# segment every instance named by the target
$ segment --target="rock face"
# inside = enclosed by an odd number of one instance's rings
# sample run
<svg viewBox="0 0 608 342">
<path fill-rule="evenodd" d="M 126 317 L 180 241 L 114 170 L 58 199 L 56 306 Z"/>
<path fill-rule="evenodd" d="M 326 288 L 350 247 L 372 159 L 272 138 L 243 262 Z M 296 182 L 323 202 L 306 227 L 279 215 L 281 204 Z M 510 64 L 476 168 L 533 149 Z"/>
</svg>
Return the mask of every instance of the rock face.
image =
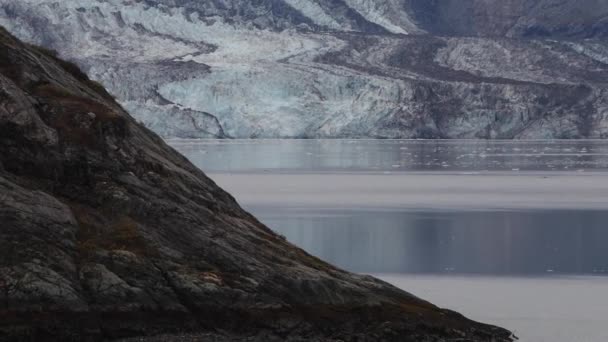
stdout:
<svg viewBox="0 0 608 342">
<path fill-rule="evenodd" d="M 608 5 L 604 1 L 592 0 L 453 0 L 404 0 L 408 9 L 413 14 L 422 28 L 431 33 L 453 36 L 482 36 L 489 37 L 504 36 L 516 38 L 604 38 L 608 36 Z"/>
<path fill-rule="evenodd" d="M 237 202 L 158 137 L 131 118 L 100 85 L 88 79 L 75 65 L 62 61 L 48 51 L 20 42 L 0 29 L 0 341 L 73 341 L 96 340 L 187 331 L 220 341 L 241 337 L 254 341 L 328 341 L 332 340 L 389 341 L 511 341 L 509 331 L 473 322 L 457 314 L 435 306 L 373 278 L 344 272 L 295 248 L 238 206 Z"/>
<path fill-rule="evenodd" d="M 471 138 L 608 138 L 608 113 L 606 81 L 608 73 L 608 2 L 597 0 L 218 0 L 207 1 L 169 0 L 126 1 L 122 0 L 1 0 L 0 23 L 20 38 L 61 52 L 61 56 L 76 62 L 94 79 L 101 82 L 135 118 L 164 137 L 199 138 L 203 137 L 268 138 L 284 137 Z"/>
</svg>

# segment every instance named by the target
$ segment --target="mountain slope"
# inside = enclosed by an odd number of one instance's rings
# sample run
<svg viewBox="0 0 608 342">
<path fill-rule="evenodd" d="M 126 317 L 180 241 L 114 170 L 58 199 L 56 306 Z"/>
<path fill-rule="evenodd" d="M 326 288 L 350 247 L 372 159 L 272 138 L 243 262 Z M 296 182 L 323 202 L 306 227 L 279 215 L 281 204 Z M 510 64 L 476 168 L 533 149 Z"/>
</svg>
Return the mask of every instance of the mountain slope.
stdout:
<svg viewBox="0 0 608 342">
<path fill-rule="evenodd" d="M 438 1 L 416 0 L 342 0 L 180 1 L 172 0 L 136 1 L 106 0 L 100 1 L 4 0 L 0 2 L 0 22 L 21 39 L 61 51 L 61 56 L 74 61 L 109 90 L 135 118 L 165 137 L 199 138 L 204 137 L 266 138 L 287 137 L 333 138 L 342 137 L 411 138 L 608 138 L 608 113 L 605 77 L 608 71 L 608 47 L 606 43 L 608 5 L 598 0 L 584 0 L 584 6 L 573 0 L 495 0 Z"/>
<path fill-rule="evenodd" d="M 608 38 L 608 4 L 601 0 L 467 0 L 406 0 L 408 10 L 416 19 L 420 27 L 432 33 L 453 36 L 519 37 L 536 38 Z"/>
<path fill-rule="evenodd" d="M 189 331 L 209 335 L 221 342 L 247 336 L 253 341 L 291 340 L 322 341 L 351 339 L 409 341 L 488 340 L 509 341 L 510 332 L 470 321 L 455 313 L 444 310 L 371 277 L 346 273 L 309 255 L 285 241 L 238 206 L 235 200 L 154 134 L 133 120 L 100 85 L 88 79 L 75 65 L 62 61 L 46 50 L 21 43 L 0 28 L 0 341 L 44 340 L 71 341 L 111 339 L 130 336 Z"/>
</svg>

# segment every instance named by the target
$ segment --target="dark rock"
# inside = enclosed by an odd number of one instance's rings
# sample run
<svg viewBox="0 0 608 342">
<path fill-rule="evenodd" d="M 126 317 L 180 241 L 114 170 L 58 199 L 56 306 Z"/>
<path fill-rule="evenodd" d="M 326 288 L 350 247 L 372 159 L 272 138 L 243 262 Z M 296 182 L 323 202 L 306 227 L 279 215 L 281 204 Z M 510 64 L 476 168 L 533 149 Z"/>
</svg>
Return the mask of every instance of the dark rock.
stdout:
<svg viewBox="0 0 608 342">
<path fill-rule="evenodd" d="M 533 38 L 605 38 L 608 34 L 607 20 L 608 16 L 608 3 L 594 0 L 460 0 L 407 0 L 406 5 L 414 18 L 420 25 L 424 29 L 431 33 L 452 36 L 475 36 L 496 37 L 503 36 Z"/>
<path fill-rule="evenodd" d="M 251 341 L 329 341 L 333 340 L 386 341 L 511 341 L 509 331 L 471 321 L 373 278 L 347 273 L 311 256 L 285 241 L 242 209 L 233 198 L 159 138 L 132 119 L 105 91 L 74 67 L 42 49 L 23 44 L 2 30 L 0 36 L 0 169 L 0 341 L 86 341 L 173 333 L 156 341 L 225 341 L 238 338 Z"/>
</svg>

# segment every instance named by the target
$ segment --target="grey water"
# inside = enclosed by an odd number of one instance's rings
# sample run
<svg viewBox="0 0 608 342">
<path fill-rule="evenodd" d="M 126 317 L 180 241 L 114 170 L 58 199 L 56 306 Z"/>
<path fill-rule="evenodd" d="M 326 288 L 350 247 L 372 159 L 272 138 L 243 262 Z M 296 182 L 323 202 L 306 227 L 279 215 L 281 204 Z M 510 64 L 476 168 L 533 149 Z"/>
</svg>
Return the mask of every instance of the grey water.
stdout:
<svg viewBox="0 0 608 342">
<path fill-rule="evenodd" d="M 242 203 L 265 223 L 311 253 L 351 271 L 373 273 L 419 273 L 434 274 L 453 273 L 504 275 L 539 275 L 556 274 L 597 275 L 608 274 L 608 202 L 608 192 L 605 193 L 606 209 L 579 207 L 580 199 L 569 208 L 515 208 L 487 207 L 488 200 L 483 200 L 467 210 L 433 208 L 433 201 L 425 205 L 429 208 L 400 208 L 372 205 L 370 189 L 348 195 L 362 197 L 355 206 L 342 205 L 339 209 L 291 203 L 299 194 L 282 189 L 276 194 L 277 204 L 260 203 L 256 199 L 266 196 L 278 182 L 278 177 L 270 180 L 270 184 L 260 181 L 258 190 L 248 197 L 238 187 L 231 192 L 251 200 Z M 438 172 L 462 171 L 470 178 L 472 172 L 506 172 L 511 175 L 534 171 L 544 176 L 573 175 L 562 183 L 578 182 L 586 174 L 608 174 L 608 142 L 597 140 L 513 141 L 437 140 L 176 140 L 171 143 L 202 169 L 215 175 L 230 173 L 250 173 L 245 182 L 259 174 L 294 174 L 294 178 L 288 177 L 282 188 L 294 187 L 304 174 L 376 173 L 379 178 L 391 172 L 411 178 Z M 462 183 L 462 174 L 448 174 L 448 182 Z M 318 192 L 319 202 L 334 194 Z M 506 196 L 504 187 L 492 195 L 497 197 Z M 306 174 L 303 187 L 310 191 L 312 184 L 306 184 Z M 353 183 L 350 189 L 357 190 L 359 185 Z M 605 178 L 593 178 L 600 182 L 605 183 Z M 225 184 L 230 191 L 233 184 Z"/>
<path fill-rule="evenodd" d="M 498 141 L 478 140 L 202 140 L 172 140 L 171 144 L 207 172 L 260 172 L 267 171 L 280 172 L 321 172 L 344 171 L 352 172 L 405 171 L 493 171 L 532 170 L 543 171 L 552 170 L 561 171 L 608 170 L 608 142 L 599 140 Z"/>
<path fill-rule="evenodd" d="M 364 140 L 175 140 L 169 142 L 236 197 L 243 206 L 288 240 L 313 254 L 349 271 L 373 274 L 439 305 L 459 311 L 471 318 L 513 329 L 524 342 L 608 342 L 605 326 L 608 322 L 608 247 L 608 141 L 476 141 Z"/>
<path fill-rule="evenodd" d="M 593 210 L 461 211 L 401 210 L 328 210 L 301 208 L 286 208 L 281 210 L 253 207 L 253 211 L 268 225 L 309 252 L 348 270 L 366 273 L 463 274 L 505 275 L 547 275 L 551 274 L 596 275 L 608 275 L 608 212 Z"/>
</svg>

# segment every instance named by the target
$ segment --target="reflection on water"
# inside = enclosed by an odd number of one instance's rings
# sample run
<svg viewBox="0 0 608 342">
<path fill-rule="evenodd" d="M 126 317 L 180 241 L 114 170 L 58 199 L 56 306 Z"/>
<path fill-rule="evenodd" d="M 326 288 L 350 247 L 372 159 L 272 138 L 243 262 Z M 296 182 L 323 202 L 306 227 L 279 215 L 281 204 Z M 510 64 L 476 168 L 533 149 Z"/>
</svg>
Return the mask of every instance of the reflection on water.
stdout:
<svg viewBox="0 0 608 342">
<path fill-rule="evenodd" d="M 306 172 L 315 171 L 408 171 L 455 170 L 462 171 L 479 170 L 571 170 L 608 169 L 608 141 L 592 140 L 521 141 L 432 140 L 273 140 L 173 140 L 169 143 L 207 172 L 239 172 L 277 170 Z"/>
<path fill-rule="evenodd" d="M 366 211 L 262 208 L 250 208 L 261 220 L 285 236 L 292 242 L 313 254 L 348 270 L 369 273 L 467 273 L 490 274 L 608 274 L 608 231 L 606 227 L 608 213 L 600 211 L 514 211 Z"/>
</svg>

